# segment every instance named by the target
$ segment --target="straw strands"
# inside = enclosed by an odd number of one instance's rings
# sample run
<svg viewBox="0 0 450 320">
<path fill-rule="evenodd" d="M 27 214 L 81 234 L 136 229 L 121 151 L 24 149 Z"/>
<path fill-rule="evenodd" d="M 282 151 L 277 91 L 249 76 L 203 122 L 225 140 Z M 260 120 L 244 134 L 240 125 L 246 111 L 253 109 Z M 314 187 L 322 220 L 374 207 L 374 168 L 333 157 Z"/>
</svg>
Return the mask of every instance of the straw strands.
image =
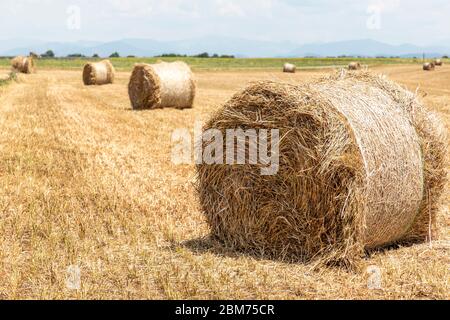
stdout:
<svg viewBox="0 0 450 320">
<path fill-rule="evenodd" d="M 109 60 L 105 60 L 95 63 L 88 63 L 84 66 L 83 73 L 83 81 L 85 85 L 98 85 L 111 84 L 114 82 L 115 74 L 115 70 L 113 66 Z"/>
<path fill-rule="evenodd" d="M 198 165 L 198 187 L 201 204 L 214 236 L 230 247 L 275 257 L 309 261 L 316 258 L 325 263 L 352 265 L 368 250 L 404 241 L 424 241 L 434 232 L 436 213 L 445 180 L 445 165 L 446 143 L 445 132 L 436 116 L 428 112 L 417 100 L 415 95 L 386 79 L 363 72 L 351 74 L 343 72 L 313 83 L 301 86 L 271 82 L 257 82 L 233 97 L 206 125 L 205 129 L 215 128 L 221 130 L 240 128 L 279 129 L 282 138 L 279 149 L 280 167 L 278 174 L 264 177 L 259 174 L 260 165 Z"/>
<path fill-rule="evenodd" d="M 137 64 L 132 73 L 129 83 L 129 95 L 131 103 L 134 109 L 148 109 L 172 107 L 182 109 L 192 107 L 196 91 L 196 86 L 193 74 L 189 66 L 183 62 L 178 62 L 168 63 L 163 62 L 155 64 Z"/>
<path fill-rule="evenodd" d="M 34 73 L 35 71 L 35 64 L 34 59 L 32 56 L 28 57 L 18 56 L 11 60 L 11 64 L 13 72 L 23 73 L 28 74 Z"/>
</svg>

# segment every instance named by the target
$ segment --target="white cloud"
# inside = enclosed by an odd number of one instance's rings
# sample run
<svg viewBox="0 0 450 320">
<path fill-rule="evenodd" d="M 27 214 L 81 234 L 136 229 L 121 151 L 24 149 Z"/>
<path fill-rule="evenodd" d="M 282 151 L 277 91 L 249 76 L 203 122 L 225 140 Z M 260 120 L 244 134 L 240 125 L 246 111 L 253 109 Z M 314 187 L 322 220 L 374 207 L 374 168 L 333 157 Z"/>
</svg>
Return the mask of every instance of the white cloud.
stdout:
<svg viewBox="0 0 450 320">
<path fill-rule="evenodd" d="M 113 12 L 110 12 L 123 16 L 139 16 L 144 15 L 142 16 L 150 15 L 154 11 L 154 7 L 152 3 L 148 1 L 142 0 L 130 0 L 126 1 L 120 0 L 108 0 L 109 3 Z"/>
<path fill-rule="evenodd" d="M 244 0 L 106 0 L 100 1 L 81 0 L 0 0 L 0 21 L 9 28 L 0 28 L 0 38 L 12 38 L 29 37 L 47 40 L 109 40 L 131 37 L 162 39 L 194 38 L 209 35 L 238 36 L 244 38 L 271 40 L 289 40 L 297 42 L 319 42 L 365 38 L 369 38 L 392 43 L 423 42 L 431 43 L 449 39 L 450 21 L 450 2 L 446 0 L 428 0 L 425 7 L 422 0 Z M 72 32 L 66 28 L 67 17 L 66 12 L 70 5 L 80 6 L 81 11 L 82 29 Z M 382 24 L 380 28 L 371 30 L 367 28 L 368 10 L 370 6 L 379 6 Z"/>
<path fill-rule="evenodd" d="M 223 16 L 234 17 L 245 17 L 246 15 L 244 11 L 240 5 L 231 0 L 216 0 L 217 11 L 219 15 Z"/>
<path fill-rule="evenodd" d="M 394 12 L 401 7 L 401 1 L 399 0 L 374 0 L 376 1 L 372 1 L 369 5 L 370 7 L 374 7 L 379 8 L 380 11 L 383 12 Z"/>
</svg>

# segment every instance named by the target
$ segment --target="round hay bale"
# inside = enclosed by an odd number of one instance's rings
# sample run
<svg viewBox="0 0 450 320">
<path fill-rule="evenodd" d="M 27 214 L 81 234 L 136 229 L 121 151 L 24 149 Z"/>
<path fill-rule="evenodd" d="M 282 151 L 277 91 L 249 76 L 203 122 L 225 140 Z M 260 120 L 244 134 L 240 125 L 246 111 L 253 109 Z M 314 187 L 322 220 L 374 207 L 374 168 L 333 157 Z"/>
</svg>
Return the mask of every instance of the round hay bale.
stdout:
<svg viewBox="0 0 450 320">
<path fill-rule="evenodd" d="M 435 64 L 431 62 L 432 63 L 424 63 L 423 68 L 423 70 L 428 71 L 434 71 L 435 69 Z"/>
<path fill-rule="evenodd" d="M 402 239 L 402 242 L 419 242 L 430 241 L 435 238 L 437 231 L 436 216 L 442 205 L 442 196 L 447 179 L 446 162 L 448 143 L 447 131 L 441 119 L 436 113 L 428 111 L 418 100 L 415 94 L 389 81 L 382 79 L 375 83 L 391 94 L 393 100 L 397 102 L 407 113 L 419 137 L 421 146 L 424 170 L 424 190 L 422 202 L 419 211 L 413 224 L 409 230 Z"/>
<path fill-rule="evenodd" d="M 88 63 L 84 66 L 83 73 L 83 81 L 85 85 L 98 85 L 111 84 L 114 82 L 115 74 L 115 70 L 113 66 L 109 60 L 103 60 L 96 63 Z"/>
<path fill-rule="evenodd" d="M 214 236 L 231 247 L 276 257 L 309 260 L 320 257 L 322 262 L 352 265 L 363 254 L 365 249 L 372 249 L 403 241 L 424 240 L 434 226 L 434 219 L 445 180 L 445 161 L 446 147 L 445 130 L 435 126 L 437 120 L 417 101 L 415 95 L 388 80 L 365 73 L 341 74 L 300 86 L 270 82 L 256 83 L 234 96 L 206 125 L 204 129 L 217 129 L 225 133 L 227 129 L 279 129 L 281 139 L 279 147 L 280 166 L 277 175 L 262 176 L 259 169 L 264 165 L 198 165 L 198 187 L 201 205 Z"/>
<path fill-rule="evenodd" d="M 434 63 L 436 67 L 437 66 L 442 66 L 443 64 L 442 60 L 440 59 L 436 59 Z"/>
<path fill-rule="evenodd" d="M 32 56 L 28 57 L 18 56 L 11 60 L 12 71 L 20 73 L 30 74 L 35 72 L 35 64 L 34 59 Z"/>
<path fill-rule="evenodd" d="M 34 58 L 35 59 L 39 59 L 40 57 L 41 56 L 36 53 L 32 51 L 29 53 L 29 56 Z"/>
<path fill-rule="evenodd" d="M 361 68 L 361 64 L 358 62 L 351 62 L 348 67 L 349 70 L 360 70 Z"/>
<path fill-rule="evenodd" d="M 196 87 L 193 74 L 189 66 L 183 62 L 176 62 L 170 63 L 163 62 L 155 64 L 137 64 L 134 68 L 129 83 L 129 95 L 131 103 L 134 109 L 150 109 L 171 107 L 181 109 L 192 107 L 196 91 Z"/>
<path fill-rule="evenodd" d="M 283 72 L 286 73 L 295 73 L 296 71 L 296 66 L 292 64 L 288 63 L 285 63 L 283 68 Z"/>
</svg>

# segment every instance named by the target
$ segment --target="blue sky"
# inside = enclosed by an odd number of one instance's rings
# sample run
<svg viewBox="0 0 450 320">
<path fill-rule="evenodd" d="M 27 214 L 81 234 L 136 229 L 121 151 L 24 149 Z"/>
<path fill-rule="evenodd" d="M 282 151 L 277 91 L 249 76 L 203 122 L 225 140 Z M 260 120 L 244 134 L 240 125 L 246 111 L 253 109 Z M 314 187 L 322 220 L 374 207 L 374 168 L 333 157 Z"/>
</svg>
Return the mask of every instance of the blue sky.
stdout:
<svg viewBox="0 0 450 320">
<path fill-rule="evenodd" d="M 438 44 L 446 40 L 450 42 L 450 1 L 446 0 L 251 0 L 107 0 L 100 1 L 89 0 L 0 0 L 0 39 L 23 38 L 34 38 L 49 41 L 66 41 L 89 40 L 109 41 L 125 38 L 149 38 L 159 40 L 174 40 L 194 38 L 212 35 L 229 36 L 249 39 L 290 41 L 298 43 L 323 42 L 369 38 L 393 44 L 412 43 L 420 45 Z"/>
</svg>

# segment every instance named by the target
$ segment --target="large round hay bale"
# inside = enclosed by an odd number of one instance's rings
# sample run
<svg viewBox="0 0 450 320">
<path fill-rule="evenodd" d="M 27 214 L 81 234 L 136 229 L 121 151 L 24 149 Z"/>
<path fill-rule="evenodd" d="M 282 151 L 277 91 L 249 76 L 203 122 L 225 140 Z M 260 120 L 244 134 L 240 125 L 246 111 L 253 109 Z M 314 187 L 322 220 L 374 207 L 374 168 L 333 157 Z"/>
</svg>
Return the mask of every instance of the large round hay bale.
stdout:
<svg viewBox="0 0 450 320">
<path fill-rule="evenodd" d="M 20 56 L 18 56 L 11 60 L 11 65 L 14 72 L 29 74 L 34 73 L 35 71 L 35 64 L 34 60 L 32 56 L 28 57 Z"/>
<path fill-rule="evenodd" d="M 435 64 L 431 62 L 432 63 L 424 63 L 423 66 L 423 70 L 427 71 L 431 71 L 435 70 Z"/>
<path fill-rule="evenodd" d="M 83 73 L 83 81 L 85 85 L 98 85 L 111 84 L 114 82 L 115 74 L 115 70 L 113 66 L 109 60 L 103 60 L 96 63 L 88 63 L 84 66 Z"/>
<path fill-rule="evenodd" d="M 361 68 L 361 64 L 358 62 L 352 62 L 348 65 L 348 69 L 351 70 L 360 70 Z"/>
<path fill-rule="evenodd" d="M 307 260 L 317 257 L 328 263 L 352 263 L 364 254 L 364 249 L 372 249 L 403 241 L 425 240 L 435 226 L 435 216 L 445 180 L 445 163 L 446 145 L 445 130 L 436 125 L 437 119 L 417 101 L 415 95 L 388 80 L 365 73 L 346 74 L 342 73 L 307 85 L 296 85 L 267 82 L 256 83 L 236 95 L 205 125 L 205 129 L 218 129 L 225 135 L 227 129 L 279 129 L 281 139 L 279 147 L 279 171 L 274 175 L 262 176 L 260 170 L 264 165 L 222 165 L 197 165 L 200 202 L 214 236 L 233 248 L 252 251 L 261 254 Z"/>
<path fill-rule="evenodd" d="M 196 87 L 194 78 L 190 68 L 185 62 L 176 62 L 170 63 L 162 62 L 155 64 L 137 64 L 134 68 L 129 83 L 129 95 L 133 109 L 148 109 L 172 107 L 181 109 L 186 108 L 191 108 L 195 97 Z"/>
<path fill-rule="evenodd" d="M 434 62 L 435 66 L 442 66 L 443 64 L 442 60 L 440 59 L 436 59 Z"/>
<path fill-rule="evenodd" d="M 292 64 L 288 63 L 285 63 L 283 68 L 283 72 L 288 73 L 295 73 L 296 71 L 296 66 Z"/>
</svg>

